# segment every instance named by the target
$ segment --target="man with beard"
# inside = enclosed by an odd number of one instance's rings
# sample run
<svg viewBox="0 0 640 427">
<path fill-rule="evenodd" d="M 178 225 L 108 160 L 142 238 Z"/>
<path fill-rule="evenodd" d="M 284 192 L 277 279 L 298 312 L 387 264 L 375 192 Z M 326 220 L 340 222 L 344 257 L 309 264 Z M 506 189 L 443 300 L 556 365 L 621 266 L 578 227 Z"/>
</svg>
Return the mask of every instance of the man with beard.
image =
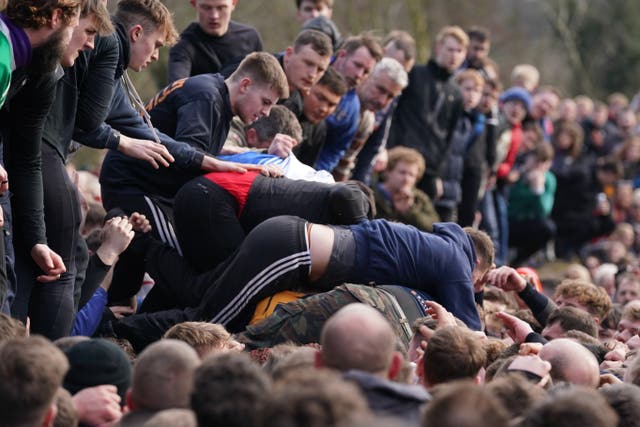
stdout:
<svg viewBox="0 0 640 427">
<path fill-rule="evenodd" d="M 77 262 L 76 250 L 79 240 L 81 214 L 78 194 L 65 168 L 76 120 L 82 129 L 97 127 L 107 114 L 108 101 L 101 101 L 106 91 L 111 96 L 112 76 L 108 91 L 101 88 L 101 73 L 84 73 L 82 67 L 86 67 L 88 52 L 93 49 L 97 33 L 105 35 L 113 31 L 109 14 L 101 0 L 82 0 L 79 24 L 73 32 L 72 38 L 60 60 L 60 64 L 65 67 L 64 76 L 58 80 L 53 104 L 44 124 L 41 149 L 44 200 L 43 201 L 47 243 L 62 259 L 67 270 L 57 280 L 43 285 L 37 282 L 38 269 L 25 250 L 16 253 L 16 269 L 18 282 L 16 298 L 11 307 L 12 316 L 23 319 L 30 318 L 32 331 L 52 339 L 67 335 L 71 329 L 74 315 L 74 286 L 76 273 L 81 262 Z M 92 264 L 98 265 L 105 274 L 108 267 L 102 263 L 102 259 L 97 256 L 92 259 Z M 103 117 L 98 121 L 86 112 L 88 106 L 92 115 Z M 14 210 L 17 217 L 22 213 L 18 210 Z M 89 260 L 88 255 L 77 259 Z"/>
<path fill-rule="evenodd" d="M 43 214 L 43 196 L 40 166 L 40 145 L 44 121 L 55 95 L 56 69 L 58 62 L 71 38 L 73 30 L 79 23 L 80 0 L 9 0 L 0 24 L 1 37 L 0 44 L 0 80 L 3 108 L 0 112 L 0 132 L 6 156 L 8 173 L 0 166 L 0 205 L 4 212 L 4 230 L 8 268 L 0 267 L 0 280 L 5 286 L 0 286 L 0 300 L 3 304 L 3 311 L 8 312 L 8 305 L 2 296 L 8 280 L 7 275 L 12 277 L 11 283 L 16 284 L 12 274 L 13 258 L 13 246 L 11 240 L 11 211 L 7 192 L 9 188 L 8 175 L 12 175 L 12 204 L 21 211 L 21 215 L 14 228 L 27 252 L 43 273 L 37 279 L 42 282 L 54 281 L 66 269 L 61 258 L 47 246 Z M 0 164 L 5 165 L 4 160 L 0 158 Z"/>
</svg>

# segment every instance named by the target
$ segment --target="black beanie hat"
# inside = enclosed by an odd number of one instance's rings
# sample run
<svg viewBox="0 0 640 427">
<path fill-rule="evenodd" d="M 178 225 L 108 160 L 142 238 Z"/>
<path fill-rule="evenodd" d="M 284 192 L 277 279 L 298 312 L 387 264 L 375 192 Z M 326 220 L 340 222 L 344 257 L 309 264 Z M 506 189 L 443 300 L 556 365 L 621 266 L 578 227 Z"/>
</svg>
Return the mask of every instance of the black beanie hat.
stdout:
<svg viewBox="0 0 640 427">
<path fill-rule="evenodd" d="M 113 385 L 117 387 L 118 393 L 122 400 L 120 404 L 124 405 L 126 392 L 129 387 L 131 379 L 131 364 L 126 354 L 115 343 L 102 339 L 91 339 L 76 344 L 69 348 L 65 353 L 69 361 L 70 367 L 63 384 L 64 388 L 73 394 L 83 389 L 100 385 Z"/>
</svg>

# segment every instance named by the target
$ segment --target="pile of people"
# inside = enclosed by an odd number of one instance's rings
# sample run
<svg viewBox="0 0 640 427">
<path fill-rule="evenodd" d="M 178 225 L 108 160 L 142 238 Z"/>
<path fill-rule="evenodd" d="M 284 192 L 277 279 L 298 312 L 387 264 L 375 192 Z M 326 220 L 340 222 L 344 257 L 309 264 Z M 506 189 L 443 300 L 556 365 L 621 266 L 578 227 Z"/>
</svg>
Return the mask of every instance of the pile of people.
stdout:
<svg viewBox="0 0 640 427">
<path fill-rule="evenodd" d="M 7 0 L 0 18 L 0 141 L 0 219 L 0 412 L 6 426 L 59 425 L 309 426 L 434 425 L 467 426 L 632 425 L 640 414 L 640 270 L 637 257 L 640 247 L 640 128 L 636 122 L 640 99 L 613 94 L 606 104 L 583 96 L 564 98 L 556 87 L 542 85 L 534 65 L 515 66 L 504 91 L 499 67 L 490 57 L 490 34 L 485 28 L 448 26 L 438 31 L 431 60 L 415 65 L 415 41 L 406 31 L 392 30 L 382 41 L 368 32 L 344 37 L 332 19 L 333 0 L 296 0 L 299 35 L 279 53 L 265 53 L 257 29 L 230 19 L 238 0 L 190 0 L 199 18 L 178 35 L 169 10 L 158 0 L 119 0 L 111 17 L 103 0 Z M 127 73 L 141 72 L 170 45 L 168 85 L 144 103 Z M 106 152 L 99 173 L 75 170 L 70 161 L 79 144 Z M 534 268 L 559 257 L 566 261 L 563 281 L 543 285 Z"/>
</svg>

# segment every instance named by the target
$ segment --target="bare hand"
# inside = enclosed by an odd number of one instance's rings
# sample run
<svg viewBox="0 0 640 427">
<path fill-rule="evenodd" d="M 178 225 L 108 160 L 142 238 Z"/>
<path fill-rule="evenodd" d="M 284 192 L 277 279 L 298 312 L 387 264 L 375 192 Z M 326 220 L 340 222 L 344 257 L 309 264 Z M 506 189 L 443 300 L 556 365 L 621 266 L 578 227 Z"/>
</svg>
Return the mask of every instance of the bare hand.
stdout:
<svg viewBox="0 0 640 427">
<path fill-rule="evenodd" d="M 384 149 L 377 154 L 374 160 L 374 166 L 373 168 L 374 172 L 381 172 L 385 170 L 387 166 L 388 162 L 388 153 L 386 149 Z"/>
<path fill-rule="evenodd" d="M 117 388 L 112 385 L 101 385 L 95 387 L 87 388 L 82 390 L 73 396 L 73 402 L 78 415 L 79 420 L 82 424 L 98 426 L 116 421 L 120 419 L 122 415 L 120 405 L 121 398 L 117 393 Z"/>
<path fill-rule="evenodd" d="M 160 166 L 167 167 L 174 161 L 173 157 L 163 145 L 152 141 L 130 138 L 121 134 L 118 149 L 117 150 L 130 157 L 146 161 L 151 164 L 154 169 L 159 169 Z"/>
<path fill-rule="evenodd" d="M 456 326 L 455 316 L 449 312 L 441 305 L 434 301 L 426 301 L 426 304 L 428 307 L 426 311 L 433 319 L 437 321 L 437 329 L 449 326 Z"/>
<path fill-rule="evenodd" d="M 0 164 L 0 195 L 4 194 L 5 192 L 9 190 L 9 184 L 7 171 Z"/>
<path fill-rule="evenodd" d="M 497 181 L 497 177 L 495 173 L 490 173 L 487 179 L 486 185 L 485 186 L 485 190 L 488 190 L 494 189 Z"/>
<path fill-rule="evenodd" d="M 618 384 L 623 382 L 622 381 L 614 375 L 609 373 L 607 374 L 601 374 L 599 378 L 599 383 L 598 388 L 605 386 Z"/>
<path fill-rule="evenodd" d="M 520 344 L 518 354 L 523 356 L 530 355 L 537 355 L 542 349 L 543 345 L 544 344 L 535 342 L 536 343 L 525 343 L 527 342 Z"/>
<path fill-rule="evenodd" d="M 509 172 L 505 178 L 506 181 L 511 184 L 517 182 L 520 178 L 520 174 L 518 171 L 514 170 L 513 170 Z"/>
<path fill-rule="evenodd" d="M 284 176 L 284 170 L 280 167 L 276 165 L 271 164 L 268 164 L 264 165 L 259 165 L 261 166 L 261 170 L 260 171 L 262 175 L 269 177 L 275 177 L 275 178 Z"/>
<path fill-rule="evenodd" d="M 48 283 L 59 279 L 62 273 L 66 272 L 66 268 L 60 256 L 49 248 L 46 244 L 37 244 L 32 247 L 31 252 L 32 258 L 38 266 L 45 274 L 37 276 L 37 280 L 42 283 Z"/>
<path fill-rule="evenodd" d="M 298 143 L 297 141 L 288 135 L 278 133 L 274 138 L 271 143 L 268 150 L 268 154 L 276 155 L 281 158 L 287 158 L 290 154 L 292 150 Z"/>
<path fill-rule="evenodd" d="M 133 307 L 129 306 L 110 306 L 109 309 L 113 314 L 116 319 L 120 319 L 126 316 L 130 315 L 135 314 L 135 310 Z"/>
<path fill-rule="evenodd" d="M 507 333 L 511 339 L 513 339 L 515 343 L 520 344 L 524 343 L 528 335 L 533 332 L 533 330 L 530 325 L 526 322 L 516 317 L 511 315 L 504 312 L 498 312 L 494 314 L 502 320 L 504 324 L 507 329 Z"/>
<path fill-rule="evenodd" d="M 114 217 L 105 223 L 102 230 L 102 242 L 96 253 L 105 265 L 112 265 L 116 261 L 118 257 L 128 246 L 134 236 L 134 232 L 132 229 L 132 225 L 127 218 L 119 217 Z"/>
<path fill-rule="evenodd" d="M 487 274 L 487 283 L 497 287 L 505 291 L 513 291 L 520 292 L 525 289 L 527 281 L 514 269 L 507 266 L 504 266 L 491 270 Z"/>
<path fill-rule="evenodd" d="M 528 175 L 529 184 L 531 188 L 535 193 L 540 194 L 544 192 L 545 180 L 545 172 L 537 169 L 533 169 Z"/>
<path fill-rule="evenodd" d="M 132 224 L 133 230 L 139 232 L 144 233 L 148 233 L 152 228 L 149 221 L 146 216 L 137 212 L 133 212 L 129 218 L 130 223 Z"/>
<path fill-rule="evenodd" d="M 435 187 L 436 191 L 435 195 L 434 200 L 437 200 L 441 198 L 443 194 L 444 190 L 442 179 L 438 177 L 438 178 L 435 179 Z"/>
<path fill-rule="evenodd" d="M 435 332 L 435 331 L 431 329 L 425 325 L 421 325 L 418 329 L 417 333 L 419 333 L 424 340 L 420 340 L 420 345 L 416 350 L 416 354 L 420 360 L 421 360 L 428 345 L 428 342 Z"/>
</svg>

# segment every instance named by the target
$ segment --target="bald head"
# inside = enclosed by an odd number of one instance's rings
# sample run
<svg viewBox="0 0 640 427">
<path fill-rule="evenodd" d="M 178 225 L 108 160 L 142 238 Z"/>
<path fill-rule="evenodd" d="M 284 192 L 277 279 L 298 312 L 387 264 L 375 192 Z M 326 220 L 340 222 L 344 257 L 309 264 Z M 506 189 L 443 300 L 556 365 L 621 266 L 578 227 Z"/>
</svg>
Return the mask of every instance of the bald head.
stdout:
<svg viewBox="0 0 640 427">
<path fill-rule="evenodd" d="M 322 359 L 325 366 L 342 371 L 353 369 L 361 370 L 369 373 L 386 375 L 393 358 L 396 338 L 391 327 L 385 318 L 376 310 L 369 306 L 357 303 L 348 305 L 337 312 L 325 323 L 321 334 Z"/>
<path fill-rule="evenodd" d="M 597 387 L 599 383 L 599 368 L 598 363 L 594 355 L 582 345 L 570 339 L 559 338 L 545 344 L 539 354 L 542 359 L 550 362 L 552 366 L 551 375 L 554 381 L 565 381 L 574 384 L 590 387 Z"/>
</svg>

